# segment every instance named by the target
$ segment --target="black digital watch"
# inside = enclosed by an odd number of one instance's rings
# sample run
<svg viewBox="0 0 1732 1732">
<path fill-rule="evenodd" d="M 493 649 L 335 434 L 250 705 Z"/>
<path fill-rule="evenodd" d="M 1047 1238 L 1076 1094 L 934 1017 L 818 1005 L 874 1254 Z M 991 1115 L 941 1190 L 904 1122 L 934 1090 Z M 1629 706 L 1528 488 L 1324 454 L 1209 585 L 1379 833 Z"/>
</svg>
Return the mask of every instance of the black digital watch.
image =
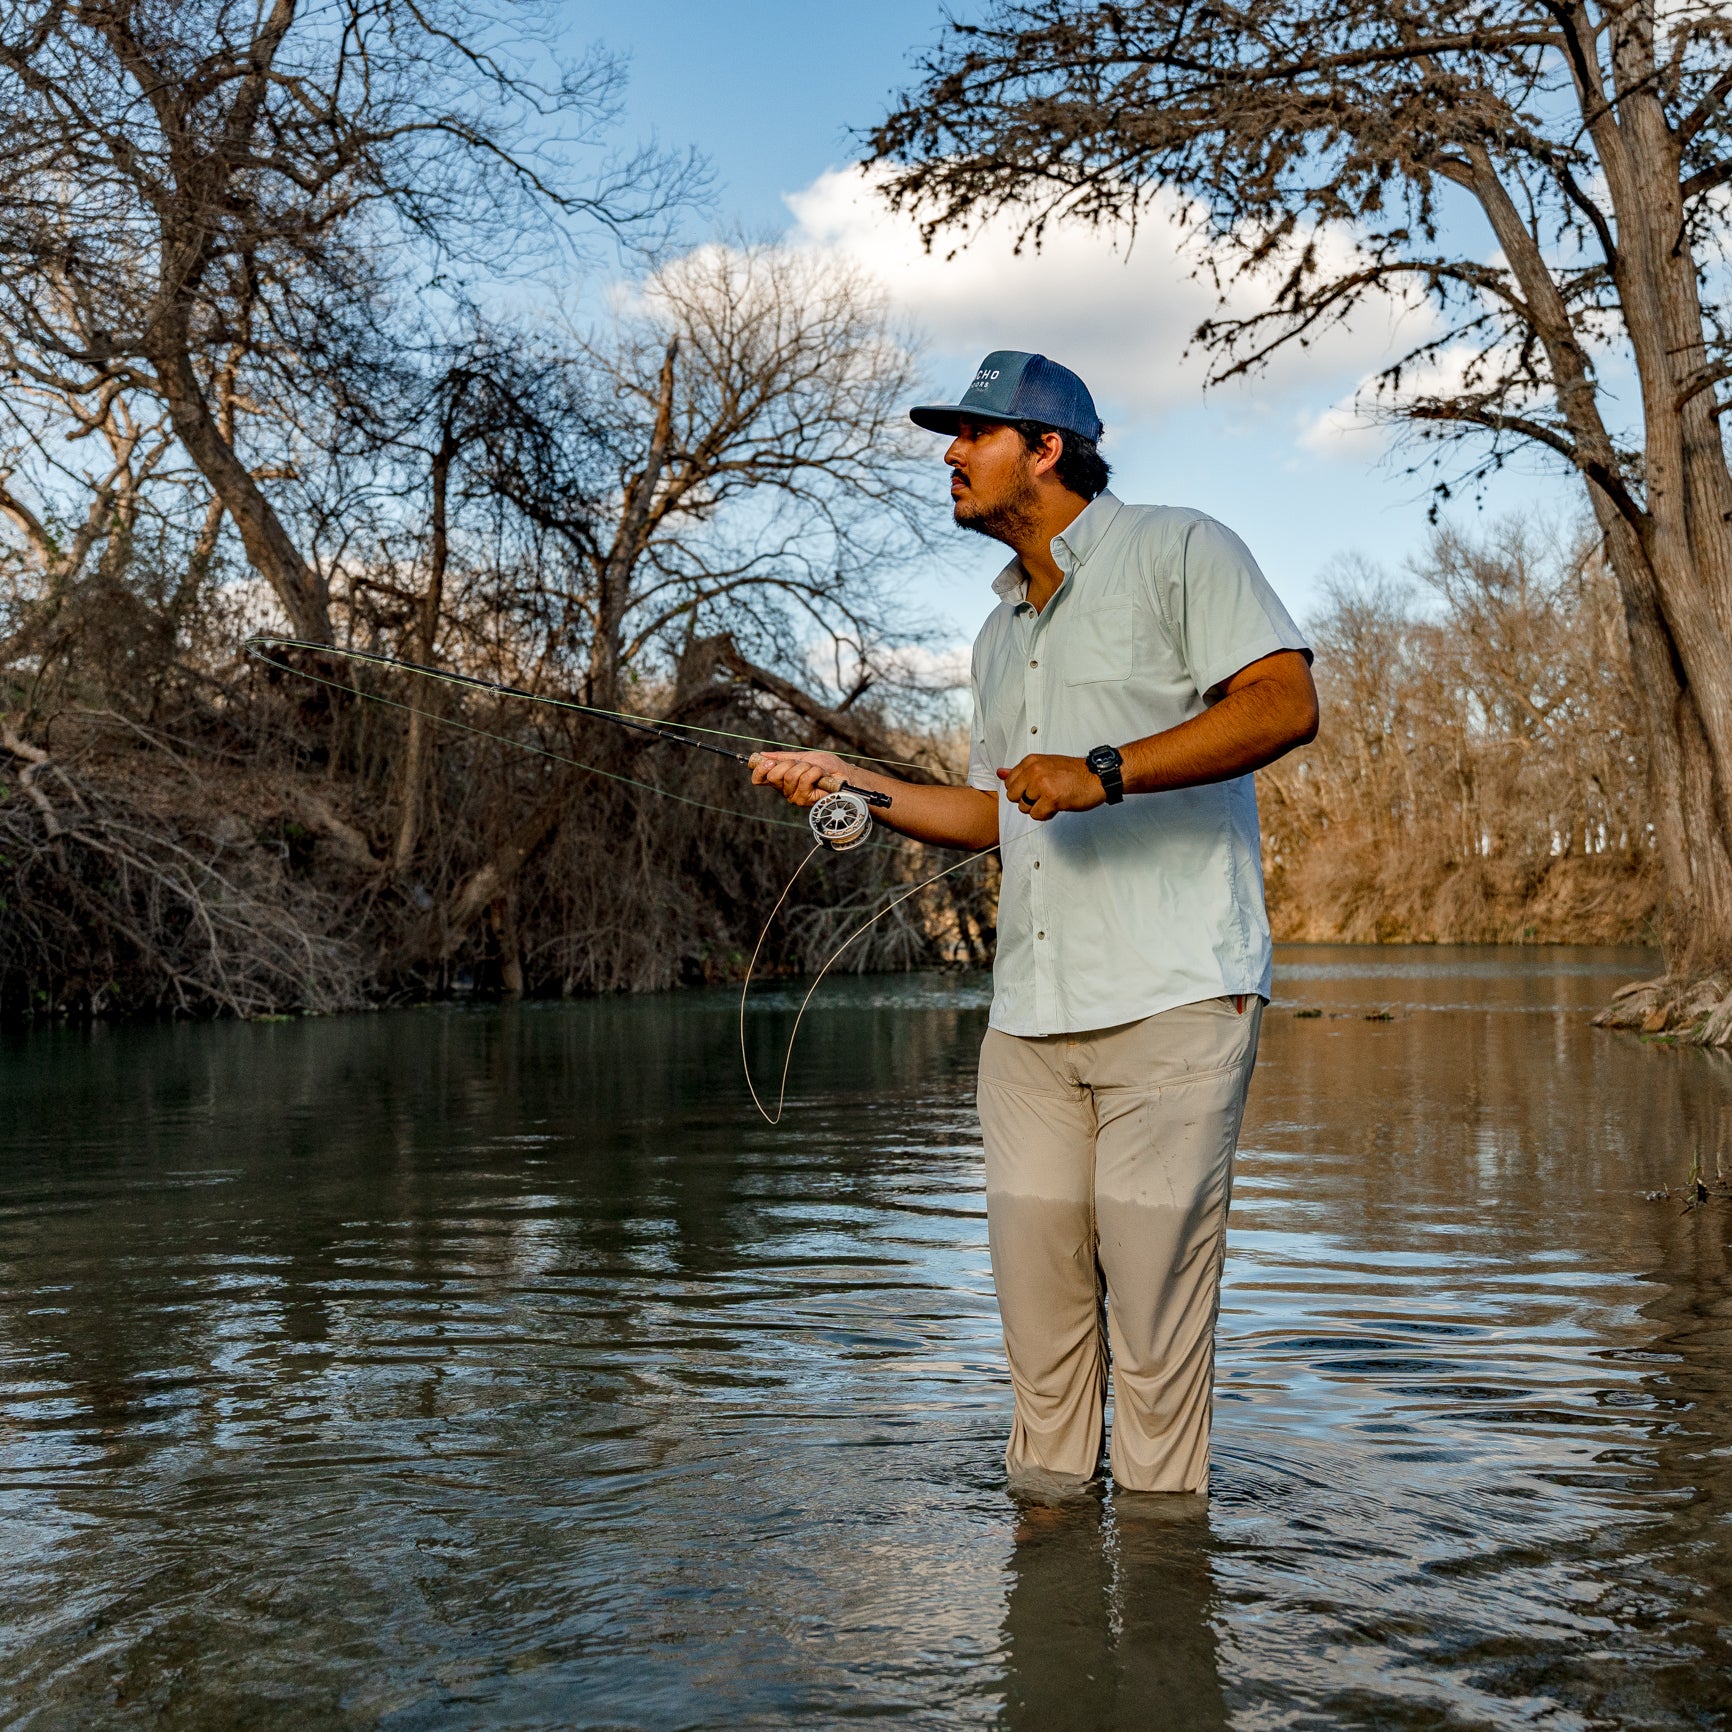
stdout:
<svg viewBox="0 0 1732 1732">
<path fill-rule="evenodd" d="M 1122 755 L 1114 746 L 1104 744 L 1091 749 L 1085 759 L 1086 767 L 1098 777 L 1103 786 L 1107 804 L 1116 804 L 1123 801 Z"/>
</svg>

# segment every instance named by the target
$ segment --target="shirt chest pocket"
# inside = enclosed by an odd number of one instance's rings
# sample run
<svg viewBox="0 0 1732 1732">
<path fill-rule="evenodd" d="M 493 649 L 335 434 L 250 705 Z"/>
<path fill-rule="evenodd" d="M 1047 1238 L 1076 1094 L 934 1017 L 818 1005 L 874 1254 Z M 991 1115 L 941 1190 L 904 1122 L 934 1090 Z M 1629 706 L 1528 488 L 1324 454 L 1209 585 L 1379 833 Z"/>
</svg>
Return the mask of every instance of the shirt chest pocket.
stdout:
<svg viewBox="0 0 1732 1732">
<path fill-rule="evenodd" d="M 1104 682 L 1122 682 L 1131 678 L 1134 662 L 1136 626 L 1133 601 L 1129 596 L 1103 599 L 1079 610 L 1063 622 L 1062 642 L 1058 647 L 1058 670 L 1065 685 L 1073 686 Z"/>
</svg>

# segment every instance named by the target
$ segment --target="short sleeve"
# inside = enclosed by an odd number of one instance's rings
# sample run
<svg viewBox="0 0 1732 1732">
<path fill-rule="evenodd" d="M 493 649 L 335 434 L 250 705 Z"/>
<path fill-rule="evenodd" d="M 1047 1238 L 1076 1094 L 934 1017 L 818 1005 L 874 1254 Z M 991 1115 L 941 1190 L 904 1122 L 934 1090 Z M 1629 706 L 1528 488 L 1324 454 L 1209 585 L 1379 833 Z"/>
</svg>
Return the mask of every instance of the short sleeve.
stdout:
<svg viewBox="0 0 1732 1732">
<path fill-rule="evenodd" d="M 970 748 L 967 782 L 969 787 L 996 794 L 1001 790 L 996 768 L 988 749 L 984 709 L 981 697 L 979 674 L 979 652 L 977 644 L 971 667 L 971 685 L 972 707 L 970 730 Z"/>
<path fill-rule="evenodd" d="M 1283 650 L 1297 650 L 1311 658 L 1310 648 L 1244 543 L 1222 524 L 1200 514 L 1185 525 L 1178 538 L 1177 556 L 1167 563 L 1161 582 L 1164 610 L 1189 674 L 1200 694 L 1208 694 L 1254 661 Z"/>
</svg>

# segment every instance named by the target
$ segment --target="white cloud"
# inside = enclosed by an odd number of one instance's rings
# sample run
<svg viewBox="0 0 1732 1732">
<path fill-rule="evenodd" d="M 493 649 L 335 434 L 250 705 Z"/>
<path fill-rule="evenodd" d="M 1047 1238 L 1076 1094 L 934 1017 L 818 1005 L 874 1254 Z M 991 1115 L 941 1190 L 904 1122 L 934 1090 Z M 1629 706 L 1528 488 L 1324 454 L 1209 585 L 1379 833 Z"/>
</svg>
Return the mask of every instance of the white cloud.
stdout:
<svg viewBox="0 0 1732 1732">
<path fill-rule="evenodd" d="M 963 642 L 940 647 L 917 645 L 904 646 L 881 658 L 889 675 L 899 683 L 928 691 L 954 690 L 968 685 L 971 671 L 971 646 Z"/>
<path fill-rule="evenodd" d="M 1297 443 L 1300 449 L 1313 455 L 1334 458 L 1353 456 L 1372 462 L 1381 454 L 1387 444 L 1387 431 L 1378 418 L 1367 410 L 1357 393 L 1318 412 L 1302 409 L 1296 418 L 1299 429 Z"/>
<path fill-rule="evenodd" d="M 787 200 L 795 221 L 787 239 L 794 246 L 841 254 L 871 271 L 886 287 L 897 307 L 928 335 L 948 390 L 960 388 L 983 353 L 999 347 L 1039 350 L 1072 367 L 1089 382 L 1111 431 L 1143 431 L 1170 411 L 1197 403 L 1203 389 L 1204 361 L 1185 351 L 1197 326 L 1218 308 L 1214 287 L 1194 275 L 1195 243 L 1183 237 L 1177 199 L 1156 202 L 1128 249 L 1125 236 L 1073 224 L 1051 228 L 1040 249 L 1015 250 L 1015 224 L 1002 217 L 985 224 L 966 247 L 950 256 L 942 240 L 930 253 L 922 247 L 914 222 L 889 210 L 865 170 L 831 170 Z M 1306 348 L 1288 351 L 1263 378 L 1233 389 L 1234 397 L 1261 410 L 1276 398 L 1326 405 L 1386 359 L 1428 319 L 1422 309 L 1376 306 Z M 1269 284 L 1261 282 L 1236 285 L 1228 298 L 1231 311 L 1253 311 Z M 1323 245 L 1350 257 L 1349 243 L 1325 239 Z"/>
<path fill-rule="evenodd" d="M 1306 451 L 1325 456 L 1359 456 L 1372 461 L 1387 447 L 1390 437 L 1389 420 L 1405 401 L 1459 395 L 1473 388 L 1474 370 L 1485 362 L 1479 348 L 1459 343 L 1443 348 L 1421 365 L 1404 370 L 1399 388 L 1377 392 L 1375 374 L 1366 376 L 1353 391 L 1319 413 L 1300 411 L 1298 445 Z"/>
</svg>

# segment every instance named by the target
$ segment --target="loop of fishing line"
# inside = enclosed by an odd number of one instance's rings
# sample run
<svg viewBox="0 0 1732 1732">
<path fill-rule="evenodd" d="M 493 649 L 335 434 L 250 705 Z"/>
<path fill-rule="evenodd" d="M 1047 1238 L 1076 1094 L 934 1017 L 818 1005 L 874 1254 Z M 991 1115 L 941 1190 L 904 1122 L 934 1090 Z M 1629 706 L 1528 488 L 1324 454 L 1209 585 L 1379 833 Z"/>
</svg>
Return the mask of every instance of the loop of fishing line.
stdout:
<svg viewBox="0 0 1732 1732">
<path fill-rule="evenodd" d="M 393 668 L 441 681 L 590 715 L 638 731 L 750 765 L 756 758 L 683 735 L 652 718 L 610 711 L 364 651 L 339 649 L 295 639 L 260 634 L 245 641 L 246 652 L 261 662 L 288 674 L 501 744 L 539 755 L 594 775 L 702 810 L 781 828 L 809 828 L 815 843 L 785 884 L 761 930 L 742 984 L 739 1017 L 741 1063 L 754 1106 L 769 1125 L 779 1125 L 783 1116 L 794 1048 L 805 1013 L 819 984 L 842 954 L 879 920 L 920 891 L 995 851 L 996 844 L 948 865 L 899 894 L 850 932 L 819 968 L 799 1006 L 785 1052 L 774 1116 L 766 1109 L 756 1090 L 746 1050 L 746 1005 L 752 978 L 769 932 L 806 866 L 822 852 L 848 852 L 873 842 L 873 807 L 891 805 L 890 796 L 827 777 L 828 788 L 808 808 L 808 825 L 711 804 L 617 772 L 587 764 L 538 744 L 488 730 L 313 673 L 265 653 L 270 648 L 291 648 Z M 712 729 L 693 730 L 760 745 L 776 743 L 758 737 Z M 899 760 L 867 758 L 860 754 L 836 754 L 913 769 Z"/>
<path fill-rule="evenodd" d="M 806 866 L 826 847 L 821 840 L 799 864 L 767 917 L 751 957 L 742 986 L 738 1019 L 742 1067 L 754 1105 L 768 1125 L 779 1125 L 783 1117 L 794 1046 L 808 1005 L 825 975 L 846 950 L 876 922 L 911 897 L 945 877 L 996 852 L 996 844 L 954 862 L 902 892 L 853 930 L 836 948 L 814 976 L 798 1008 L 785 1051 L 774 1116 L 763 1106 L 752 1076 L 746 1043 L 746 1013 L 747 997 L 756 965 L 773 923 Z"/>
</svg>

